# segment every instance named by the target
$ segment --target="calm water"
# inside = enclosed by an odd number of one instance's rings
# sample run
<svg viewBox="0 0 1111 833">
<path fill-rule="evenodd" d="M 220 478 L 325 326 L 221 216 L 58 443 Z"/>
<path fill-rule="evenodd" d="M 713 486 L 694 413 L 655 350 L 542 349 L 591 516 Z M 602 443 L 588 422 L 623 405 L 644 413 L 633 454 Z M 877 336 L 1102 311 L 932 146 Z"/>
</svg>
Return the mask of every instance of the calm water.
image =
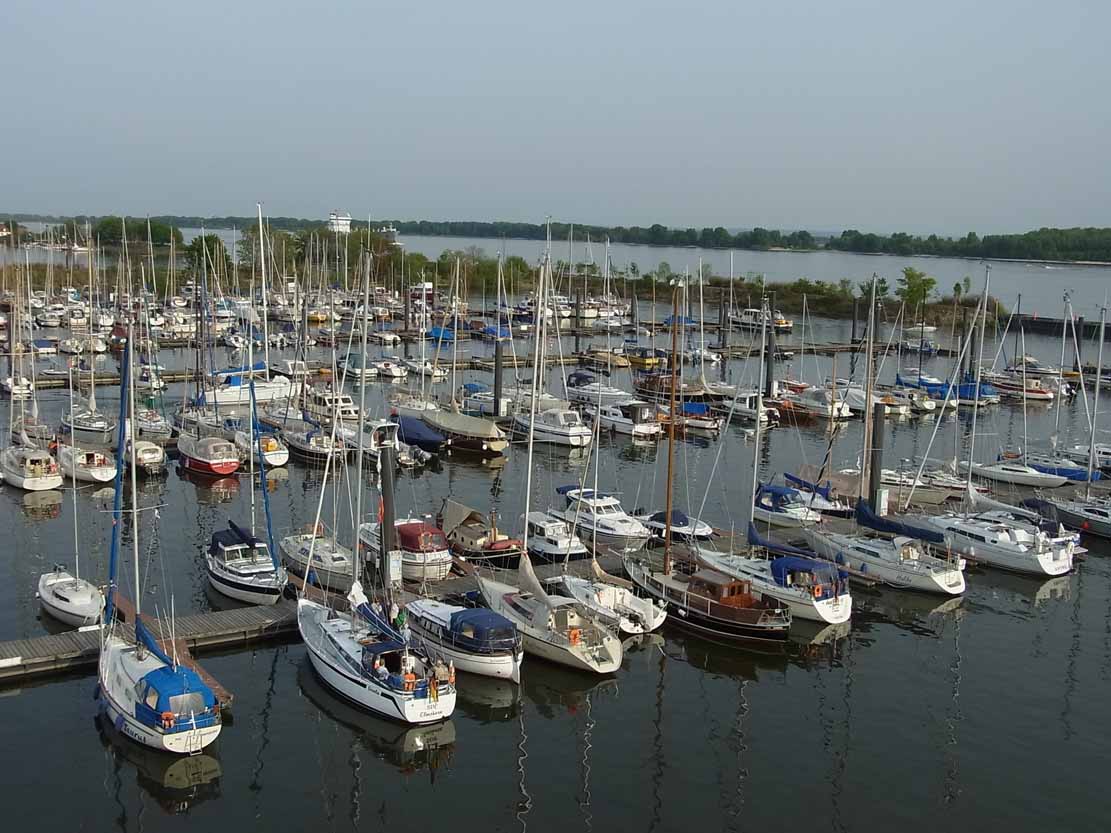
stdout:
<svg viewBox="0 0 1111 833">
<path fill-rule="evenodd" d="M 836 252 L 774 252 L 740 251 L 733 254 L 735 276 L 765 276 L 769 282 L 788 282 L 801 277 L 835 283 L 846 277 L 856 284 L 869 279 L 874 272 L 887 278 L 893 290 L 901 270 L 909 264 L 937 278 L 937 292 L 947 295 L 955 283 L 970 275 L 975 292 L 983 285 L 984 261 L 972 259 L 865 255 Z M 1050 265 L 997 261 L 992 263 L 992 294 L 1013 310 L 1021 293 L 1023 311 L 1041 316 L 1061 318 L 1063 310 L 1063 292 L 1070 292 L 1075 313 L 1095 321 L 1111 287 L 1111 267 Z M 664 260 L 678 273 L 688 268 L 695 274 L 700 257 L 715 276 L 730 275 L 730 253 L 726 251 L 613 244 L 609 252 L 614 265 L 622 270 L 634 262 L 643 274 L 654 270 Z M 536 263 L 544 248 L 541 241 L 445 237 L 401 236 L 406 250 L 437 258 L 446 249 L 463 250 L 473 246 L 492 256 L 500 250 Z M 574 247 L 574 262 L 604 262 L 605 246 L 577 241 Z M 32 251 L 32 259 L 42 262 L 53 256 L 56 264 L 65 265 L 64 254 Z M 567 241 L 553 244 L 554 258 L 568 259 Z M 232 230 L 215 230 L 231 248 L 235 236 Z M 200 233 L 200 229 L 182 229 L 186 242 Z M 10 254 L 0 247 L 0 264 Z M 34 231 L 37 224 L 28 224 Z"/>
<path fill-rule="evenodd" d="M 855 590 L 854 618 L 847 630 L 798 626 L 787 652 L 767 654 L 720 646 L 670 630 L 629 650 L 620 674 L 601 681 L 528 659 L 521 689 L 481 678 L 461 678 L 459 707 L 448 725 L 408 731 L 352 709 L 321 689 L 296 641 L 204 657 L 205 666 L 235 694 L 234 720 L 208 754 L 188 760 L 166 759 L 123 741 L 97 726 L 92 676 L 76 676 L 0 691 L 0 742 L 12 761 L 0 791 L 9 808 L 17 802 L 41 829 L 106 830 L 250 829 L 423 830 L 446 824 L 465 830 L 689 830 L 784 829 L 843 830 L 968 828 L 1097 830 L 1105 828 L 1106 708 L 1111 696 L 1111 548 L 1090 541 L 1094 551 L 1074 575 L 1044 582 L 987 571 L 973 571 L 963 603 L 895 592 Z M 162 507 L 143 521 L 142 556 L 153 555 L 142 595 L 145 609 L 164 608 L 172 595 L 181 614 L 225 604 L 208 591 L 200 554 L 214 528 L 249 515 L 250 485 L 244 477 L 214 484 L 189 482 L 173 471 L 166 479 L 141 485 L 143 505 Z M 74 518 L 69 493 L 34 497 L 1 487 L 0 521 L 10 537 L 0 585 L 0 638 L 30 637 L 47 631 L 33 596 L 37 576 L 57 560 L 72 564 Z M 681 442 L 676 452 L 679 505 L 697 511 L 720 527 L 744 521 L 754 447 L 731 428 L 722 439 Z M 496 506 L 507 524 L 523 510 L 524 453 L 515 447 L 504 465 L 490 466 L 455 457 L 399 478 L 398 511 L 435 512 L 447 494 L 481 509 Z M 666 451 L 603 439 L 599 483 L 621 490 L 626 507 L 662 504 Z M 313 519 L 321 473 L 293 464 L 269 481 L 276 533 Z M 82 489 L 77 502 L 83 571 L 104 577 L 111 493 Z M 826 438 L 820 429 L 779 429 L 769 434 L 759 454 L 765 475 L 821 459 Z M 543 447 L 535 458 L 535 504 L 545 505 L 557 486 L 582 476 L 586 459 Z M 983 457 L 1022 435 L 1022 409 L 1004 404 L 981 421 Z M 924 453 L 933 422 L 889 422 L 890 462 Z M 950 454 L 955 437 L 967 443 L 968 423 L 946 417 L 933 456 Z M 1083 407 L 1078 402 L 1064 408 L 1062 436 L 1085 439 Z M 834 458 L 851 463 L 858 453 L 860 424 L 841 432 Z M 1029 411 L 1029 435 L 1044 438 L 1052 430 L 1052 409 Z M 779 372 L 817 380 L 830 369 L 808 360 Z M 40 401 L 44 414 L 60 414 L 66 394 L 50 390 Z M 383 413 L 385 386 L 368 386 L 371 413 Z M 1053 360 L 1057 345 L 1031 339 L 1030 351 Z M 342 490 L 334 509 L 344 529 L 349 497 Z M 738 361 L 726 374 L 740 381 L 753 372 Z M 826 336 L 842 335 L 840 325 L 822 323 Z M 166 353 L 166 364 L 181 364 L 186 356 Z"/>
</svg>

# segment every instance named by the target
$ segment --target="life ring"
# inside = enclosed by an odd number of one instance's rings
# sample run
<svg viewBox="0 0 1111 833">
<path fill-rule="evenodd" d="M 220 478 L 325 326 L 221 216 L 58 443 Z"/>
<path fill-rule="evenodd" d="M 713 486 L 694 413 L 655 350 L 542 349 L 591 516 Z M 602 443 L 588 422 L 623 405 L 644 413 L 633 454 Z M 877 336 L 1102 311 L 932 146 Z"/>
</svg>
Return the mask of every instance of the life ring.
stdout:
<svg viewBox="0 0 1111 833">
<path fill-rule="evenodd" d="M 175 716 L 173 712 L 169 711 L 165 711 L 160 714 L 162 728 L 168 730 L 173 728 L 175 721 Z"/>
</svg>

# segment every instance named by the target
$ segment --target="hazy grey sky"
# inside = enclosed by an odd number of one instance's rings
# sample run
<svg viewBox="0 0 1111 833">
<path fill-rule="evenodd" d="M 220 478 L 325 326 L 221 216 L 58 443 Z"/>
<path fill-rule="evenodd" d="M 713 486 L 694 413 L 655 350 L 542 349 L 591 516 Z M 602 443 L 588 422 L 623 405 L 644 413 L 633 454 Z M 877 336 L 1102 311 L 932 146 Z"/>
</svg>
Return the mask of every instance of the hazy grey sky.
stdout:
<svg viewBox="0 0 1111 833">
<path fill-rule="evenodd" d="M 1020 230 L 1046 225 L 1110 225 L 1108 155 L 1110 144 L 1111 2 L 1007 0 L 905 2 L 872 0 L 689 3 L 615 0 L 546 4 L 523 2 L 319 3 L 248 0 L 137 3 L 4 0 L 0 52 L 0 211 L 251 214 L 256 199 L 273 215 L 325 216 L 331 208 L 403 218 L 543 220 L 546 215 L 575 222 L 873 229 L 954 232 Z"/>
</svg>

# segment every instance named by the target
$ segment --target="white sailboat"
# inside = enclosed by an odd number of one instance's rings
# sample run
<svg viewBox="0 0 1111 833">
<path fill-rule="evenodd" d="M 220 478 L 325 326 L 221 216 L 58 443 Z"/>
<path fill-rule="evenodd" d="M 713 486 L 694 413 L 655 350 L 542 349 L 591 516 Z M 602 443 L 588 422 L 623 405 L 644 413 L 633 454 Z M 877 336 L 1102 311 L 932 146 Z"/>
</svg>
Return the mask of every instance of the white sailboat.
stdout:
<svg viewBox="0 0 1111 833">
<path fill-rule="evenodd" d="M 130 466 L 132 505 L 132 555 L 134 567 L 135 618 L 133 639 L 118 628 L 114 619 L 115 595 L 118 590 L 119 546 L 122 529 L 122 471 L 116 482 L 113 529 L 109 571 L 108 594 L 98 668 L 99 698 L 108 720 L 124 735 L 146 746 L 179 754 L 195 754 L 216 740 L 222 729 L 221 714 L 214 693 L 195 671 L 178 663 L 175 655 L 168 654 L 149 631 L 141 612 L 138 490 L 136 468 L 133 462 Z M 133 346 L 129 338 L 124 366 L 121 394 L 120 420 L 124 420 L 127 408 L 134 414 L 134 395 L 130 369 Z"/>
</svg>

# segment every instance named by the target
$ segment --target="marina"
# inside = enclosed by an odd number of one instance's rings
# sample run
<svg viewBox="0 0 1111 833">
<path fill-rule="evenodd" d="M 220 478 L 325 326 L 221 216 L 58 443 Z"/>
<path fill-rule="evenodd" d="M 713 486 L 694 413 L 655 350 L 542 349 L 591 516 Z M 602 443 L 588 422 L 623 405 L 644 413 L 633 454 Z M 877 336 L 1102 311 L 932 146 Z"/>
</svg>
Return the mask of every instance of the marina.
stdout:
<svg viewBox="0 0 1111 833">
<path fill-rule="evenodd" d="M 443 408 L 453 385 L 485 386 L 490 400 L 508 403 L 490 423 L 508 427 L 524 406 L 517 398 L 538 359 L 545 366 L 544 391 L 531 396 L 538 403 L 559 401 L 572 384 L 594 384 L 589 378 L 572 383 L 571 375 L 596 372 L 597 357 L 622 347 L 629 331 L 606 334 L 562 326 L 537 350 L 534 328 L 505 341 L 461 340 L 448 350 L 402 332 L 400 343 L 370 342 L 364 349 L 354 333 L 347 346 L 283 347 L 270 350 L 270 364 L 306 368 L 298 383 L 313 386 L 314 429 L 326 440 L 333 430 L 342 452 L 311 459 L 299 454 L 287 463 L 263 467 L 248 454 L 231 474 L 210 475 L 173 467 L 167 475 L 137 479 L 131 487 L 125 474 L 124 507 L 137 494 L 143 509 L 143 624 L 161 649 L 197 678 L 215 698 L 225 730 L 205 749 L 183 784 L 160 759 L 140 755 L 136 742 L 99 729 L 113 760 L 145 772 L 141 788 L 164 806 L 203 813 L 221 803 L 237 780 L 241 727 L 264 719 L 294 739 L 305 727 L 294 729 L 284 716 L 275 725 L 259 697 L 266 689 L 327 717 L 342 743 L 369 743 L 378 751 L 377 766 L 449 776 L 423 781 L 421 790 L 467 790 L 467 778 L 457 768 L 472 746 L 476 755 L 517 750 L 517 769 L 525 768 L 514 790 L 529 789 L 527 758 L 521 753 L 536 737 L 561 756 L 570 751 L 554 739 L 569 728 L 579 763 L 572 765 L 580 797 L 589 789 L 591 819 L 607 814 L 617 795 L 601 784 L 588 784 L 596 753 L 601 762 L 613 753 L 591 739 L 626 725 L 632 712 L 656 710 L 647 739 L 634 741 L 639 756 L 666 768 L 673 756 L 653 740 L 680 712 L 660 711 L 642 697 L 675 698 L 682 708 L 695 708 L 689 694 L 664 681 L 675 677 L 717 692 L 710 700 L 715 729 L 752 749 L 766 749 L 722 764 L 756 817 L 782 815 L 752 791 L 768 776 L 760 761 L 780 760 L 752 709 L 785 685 L 789 702 L 812 713 L 792 735 L 795 745 L 811 743 L 808 732 L 830 751 L 830 761 L 845 761 L 851 724 L 854 737 L 866 732 L 859 722 L 892 728 L 899 720 L 887 707 L 860 693 L 856 678 L 882 673 L 874 662 L 911 671 L 906 652 L 926 652 L 929 678 L 909 675 L 921 689 L 912 694 L 889 681 L 872 683 L 911 700 L 928 696 L 936 724 L 925 736 L 907 735 L 902 745 L 931 761 L 930 732 L 947 731 L 953 739 L 994 731 L 964 705 L 1005 679 L 1001 655 L 1030 640 L 1007 632 L 1040 631 L 1027 663 L 1068 661 L 1069 654 L 1047 649 L 1048 640 L 1076 641 L 1075 621 L 1085 622 L 1106 603 L 1108 576 L 1102 539 L 1084 535 L 1071 571 L 1044 580 L 991 569 L 971 553 L 963 558 L 959 590 L 949 597 L 899 589 L 902 574 L 877 569 L 882 562 L 844 560 L 827 575 L 844 575 L 846 606 L 850 584 L 853 604 L 809 622 L 805 607 L 788 594 L 767 615 L 728 613 L 731 594 L 752 594 L 764 575 L 754 561 L 754 573 L 741 566 L 753 548 L 745 527 L 751 512 L 761 544 L 808 595 L 829 570 L 791 553 L 809 551 L 812 539 L 795 525 L 774 518 L 781 500 L 790 505 L 792 487 L 763 485 L 778 475 L 802 472 L 791 484 L 807 483 L 832 439 L 837 449 L 827 475 L 842 485 L 828 506 L 841 509 L 859 487 L 874 500 L 875 485 L 838 473 L 862 453 L 859 415 L 832 423 L 827 418 L 804 418 L 779 402 L 812 381 L 811 390 L 824 391 L 828 377 L 872 373 L 888 383 L 902 364 L 889 346 L 866 343 L 867 324 L 814 318 L 792 336 L 779 336 L 775 350 L 789 352 L 789 358 L 764 359 L 758 332 L 734 331 L 714 367 L 691 365 L 671 396 L 719 396 L 728 418 L 732 394 L 714 392 L 752 389 L 747 416 L 709 430 L 679 429 L 652 409 L 669 408 L 668 375 L 639 419 L 661 419 L 657 432 L 628 435 L 591 427 L 592 441 L 583 447 L 537 444 L 532 451 L 522 435 L 493 456 L 466 450 L 465 444 L 448 443 L 414 466 L 412 458 L 388 480 L 356 469 L 358 459 L 393 458 L 385 428 L 401 404 L 419 420 L 421 389 Z M 507 540 L 512 558 L 488 562 L 474 543 L 467 552 L 479 559 L 473 564 L 456 554 L 449 575 L 406 563 L 406 579 L 394 585 L 392 599 L 401 610 L 418 599 L 462 610 L 481 602 L 481 589 L 522 587 L 517 560 L 523 558 L 510 537 L 524 531 L 518 519 L 529 506 L 538 517 L 561 520 L 588 545 L 567 562 L 539 557 L 532 568 L 538 594 L 578 593 L 601 577 L 638 590 L 666 618 L 647 632 L 625 614 L 604 613 L 630 630 L 619 644 L 622 660 L 596 666 L 607 671 L 595 680 L 592 673 L 541 657 L 552 651 L 526 639 L 524 661 L 501 673 L 520 680 L 485 678 L 462 670 L 455 685 L 441 683 L 440 695 L 456 691 L 454 714 L 412 729 L 357 708 L 320 679 L 299 636 L 298 596 L 336 612 L 338 623 L 358 616 L 345 589 L 350 576 L 327 592 L 307 583 L 293 565 L 282 597 L 270 605 L 238 604 L 212 588 L 205 578 L 201 552 L 208 546 L 208 535 L 228 523 L 250 524 L 263 543 L 313 527 L 322 552 L 348 541 L 357 490 L 337 482 L 363 482 L 363 518 L 388 493 L 391 513 L 433 534 L 444 499 L 466 494 L 466 504 L 455 511 L 468 520 L 468 540 L 482 541 L 484 525 L 492 524 L 491 541 Z M 0 616 L 0 688 L 8 704 L 25 702 L 21 691 L 62 692 L 89 682 L 102 648 L 98 626 L 67 632 L 37 611 L 29 576 L 7 586 L 20 587 Z M 112 485 L 83 485 L 72 494 L 69 479 L 60 490 L 23 491 L 5 484 L 3 510 L 11 515 L 21 547 L 40 559 L 64 558 L 66 520 L 72 510 L 88 522 L 79 537 L 83 574 L 92 576 L 105 591 L 105 545 L 111 526 Z M 210 375 L 196 368 L 198 353 L 219 368 L 252 365 L 250 351 L 197 340 L 157 344 L 158 374 L 167 387 L 154 395 L 143 392 L 143 407 L 182 425 L 233 425 L 253 443 L 245 413 L 257 406 L 280 439 L 291 405 L 216 406 L 217 422 L 194 406 L 186 420 L 179 414 L 191 391 L 207 385 Z M 972 408 L 896 412 L 878 403 L 874 441 L 882 445 L 884 464 L 905 473 L 926 457 L 944 457 L 926 449 L 934 433 L 959 455 L 971 452 Z M 1023 444 L 1051 428 L 1070 439 L 1061 445 L 1085 445 L 1083 405 L 1079 396 L 1056 400 L 1021 399 L 976 409 L 980 440 L 1000 448 Z M 603 386 L 632 398 L 638 373 L 660 373 L 679 344 L 698 344 L 708 326 L 673 332 L 664 307 L 653 310 L 655 324 L 636 339 L 662 357 L 654 370 L 609 367 Z M 389 354 L 419 363 L 432 355 L 447 371 L 439 379 L 346 378 L 332 351 L 348 355 L 365 349 L 366 366 Z M 37 405 L 39 424 L 67 413 L 69 376 L 43 373 L 57 358 L 34 358 L 36 383 L 33 397 L 4 403 L 15 418 L 26 419 L 30 401 Z M 112 423 L 113 397 L 119 397 L 128 351 L 98 360 L 95 375 L 101 412 Z M 927 371 L 944 380 L 955 364 L 969 366 L 968 342 L 917 357 L 923 380 Z M 607 501 L 630 513 L 625 531 L 597 538 L 578 504 L 609 513 Z M 959 797 L 979 776 L 963 764 L 958 778 L 950 763 L 939 768 L 934 790 Z M 1086 710 L 1075 696 L 1060 689 L 1088 685 L 1085 671 L 1071 670 L 1076 682 L 1054 682 L 1059 676 L 1043 676 L 1038 697 L 1055 691 L 1068 698 L 1077 720 Z M 1025 348 L 1046 366 L 1060 361 L 1054 337 L 1025 333 Z M 858 523 L 842 515 L 822 518 L 823 540 L 851 541 Z M 135 641 L 134 610 L 127 594 L 117 594 L 115 635 Z M 935 499 L 936 485 L 923 488 L 923 502 L 903 505 L 907 493 L 894 489 L 888 498 L 888 513 L 921 512 Z M 1102 501 L 1109 490 L 1104 480 L 1055 488 L 1065 500 L 1080 500 L 1086 492 Z M 995 499 L 1014 507 L 1037 494 L 1026 487 L 995 483 Z M 355 771 L 321 757 L 320 767 L 339 780 L 355 777 Z M 125 546 L 132 534 L 129 519 L 121 539 L 122 579 L 134 565 Z M 765 406 L 780 408 L 779 422 L 755 420 L 761 393 Z M 373 551 L 367 551 L 368 586 L 382 592 Z M 844 775 L 817 778 L 819 790 L 844 791 Z M 174 461 L 179 449 L 176 434 L 157 439 Z M 974 818 L 981 805 L 958 802 L 960 819 Z M 670 740 L 678 759 L 694 753 L 685 741 Z M 571 625 L 585 647 L 593 644 L 587 625 Z M 636 518 L 653 518 L 656 526 L 641 539 Z M 854 401 L 866 401 L 864 387 L 836 387 L 842 397 L 855 389 Z M 282 748 L 276 729 L 266 729 L 266 748 Z M 406 559 L 422 557 L 423 546 L 408 539 Z M 665 498 L 698 518 L 664 512 Z M 269 684 L 244 669 L 269 665 Z M 685 619 L 705 605 L 699 625 Z M 75 384 L 75 395 L 87 393 L 87 378 Z M 437 415 L 430 424 L 463 426 Z M 624 773 L 618 781 L 628 787 L 638 778 Z M 978 680 L 976 668 L 992 669 L 992 676 Z M 754 623 L 765 621 L 769 634 L 761 635 Z M 678 466 L 685 473 L 669 479 L 667 472 Z M 886 550 L 875 549 L 869 558 L 884 559 Z M 588 398 L 580 404 L 585 415 L 592 409 Z M 744 469 L 745 477 L 719 472 Z"/>
</svg>

